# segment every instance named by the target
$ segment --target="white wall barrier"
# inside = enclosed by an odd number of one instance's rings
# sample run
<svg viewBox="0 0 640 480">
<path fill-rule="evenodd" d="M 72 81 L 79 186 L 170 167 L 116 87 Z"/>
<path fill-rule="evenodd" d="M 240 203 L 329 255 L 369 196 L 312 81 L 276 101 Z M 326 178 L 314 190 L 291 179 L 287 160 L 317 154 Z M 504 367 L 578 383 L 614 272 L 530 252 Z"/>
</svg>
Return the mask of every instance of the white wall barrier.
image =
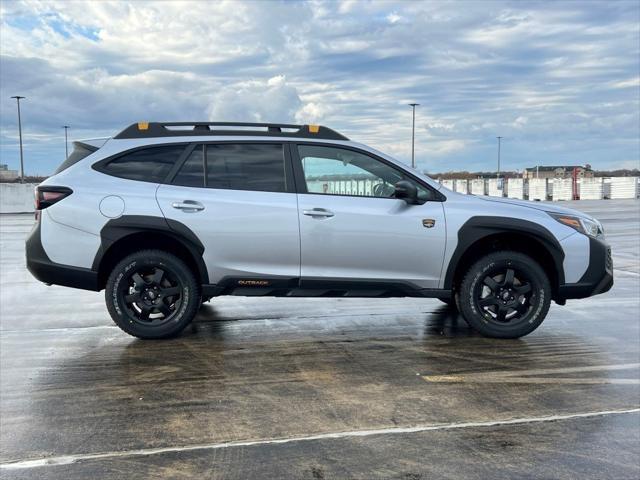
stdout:
<svg viewBox="0 0 640 480">
<path fill-rule="evenodd" d="M 455 191 L 459 193 L 466 194 L 468 193 L 468 184 L 467 180 L 460 179 L 456 179 L 454 182 L 455 187 Z"/>
<path fill-rule="evenodd" d="M 476 195 L 484 195 L 486 194 L 485 189 L 485 183 L 484 179 L 474 179 L 469 181 L 469 185 L 470 193 Z"/>
<path fill-rule="evenodd" d="M 573 199 L 573 179 L 531 179 L 513 178 L 503 180 L 503 190 L 499 189 L 500 182 L 496 178 L 466 180 L 459 179 L 451 180 L 441 180 L 442 184 L 448 188 L 460 193 L 470 193 L 475 195 L 504 196 L 516 199 L 568 201 Z M 616 177 L 610 178 L 596 177 L 578 179 L 578 196 L 582 199 L 621 199 L 640 198 L 640 177 Z"/>
<path fill-rule="evenodd" d="M 570 178 L 566 179 L 553 179 L 552 200 L 555 201 L 565 201 L 573 199 L 573 179 Z"/>
<path fill-rule="evenodd" d="M 528 179 L 528 200 L 546 200 L 547 196 L 547 183 L 546 179 Z"/>
<path fill-rule="evenodd" d="M 443 179 L 445 180 L 441 180 L 442 185 L 450 190 L 454 190 L 454 181 L 449 179 Z"/>
<path fill-rule="evenodd" d="M 604 199 L 604 183 L 602 177 L 595 177 L 591 178 L 583 178 L 578 180 L 578 187 L 579 197 L 581 200 L 600 199 Z"/>
<path fill-rule="evenodd" d="M 520 199 L 524 199 L 524 179 L 518 178 L 511 178 L 507 180 L 507 195 L 509 198 Z"/>
<path fill-rule="evenodd" d="M 31 213 L 35 211 L 34 202 L 34 189 L 37 184 L 4 183 L 0 183 L 0 213 Z"/>
<path fill-rule="evenodd" d="M 629 199 L 638 198 L 639 194 L 638 177 L 612 177 L 610 183 L 610 199 Z"/>
<path fill-rule="evenodd" d="M 503 197 L 503 179 L 498 180 L 497 178 L 491 178 L 487 180 L 487 195 L 495 197 Z"/>
</svg>

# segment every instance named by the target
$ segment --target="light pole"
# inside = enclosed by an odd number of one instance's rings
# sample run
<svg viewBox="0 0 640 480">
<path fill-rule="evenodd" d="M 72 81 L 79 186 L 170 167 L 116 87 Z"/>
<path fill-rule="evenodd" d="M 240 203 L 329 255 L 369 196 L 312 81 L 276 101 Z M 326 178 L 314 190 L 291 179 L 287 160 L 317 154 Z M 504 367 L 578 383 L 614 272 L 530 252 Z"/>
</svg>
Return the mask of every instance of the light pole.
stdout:
<svg viewBox="0 0 640 480">
<path fill-rule="evenodd" d="M 504 137 L 499 136 L 495 138 L 499 139 L 498 140 L 498 155 L 497 160 L 498 158 L 497 175 L 497 179 L 499 179 L 500 175 L 500 164 L 501 144 L 501 139 Z"/>
<path fill-rule="evenodd" d="M 21 169 L 20 183 L 24 183 L 24 173 L 23 150 L 22 137 L 21 122 L 20 100 L 27 97 L 21 96 L 13 96 L 10 98 L 15 98 L 17 102 L 18 121 L 19 129 L 19 137 L 20 159 L 20 171 Z"/>
<path fill-rule="evenodd" d="M 412 107 L 412 156 L 411 158 L 412 162 L 411 164 L 414 169 L 415 167 L 415 114 L 415 107 L 421 105 L 417 103 L 409 103 L 411 104 L 407 104 Z"/>
<path fill-rule="evenodd" d="M 65 159 L 68 158 L 68 138 L 67 133 L 69 128 L 71 128 L 67 125 L 64 125 L 63 128 L 64 128 L 65 136 Z"/>
</svg>

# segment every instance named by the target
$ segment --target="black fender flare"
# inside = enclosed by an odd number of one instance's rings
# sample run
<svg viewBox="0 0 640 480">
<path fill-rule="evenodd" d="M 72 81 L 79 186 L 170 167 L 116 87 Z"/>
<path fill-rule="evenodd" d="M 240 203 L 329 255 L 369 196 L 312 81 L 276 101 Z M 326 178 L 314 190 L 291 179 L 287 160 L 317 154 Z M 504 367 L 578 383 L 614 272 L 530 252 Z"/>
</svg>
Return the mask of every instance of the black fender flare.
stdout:
<svg viewBox="0 0 640 480">
<path fill-rule="evenodd" d="M 92 270 L 98 272 L 101 263 L 105 256 L 112 246 L 122 239 L 133 234 L 155 232 L 161 233 L 177 241 L 188 250 L 198 268 L 198 272 L 203 284 L 207 284 L 209 280 L 208 272 L 203 257 L 205 248 L 193 231 L 181 222 L 156 216 L 125 215 L 118 218 L 109 220 L 100 231 L 101 243 L 92 265 Z"/>
<path fill-rule="evenodd" d="M 468 219 L 458 231 L 458 242 L 450 260 L 445 275 L 444 288 L 449 289 L 453 288 L 454 275 L 460 260 L 470 247 L 483 238 L 502 233 L 515 233 L 534 239 L 545 248 L 552 258 L 555 267 L 559 286 L 564 284 L 564 252 L 558 240 L 548 229 L 541 225 L 531 221 L 508 217 L 486 216 L 475 216 Z"/>
</svg>

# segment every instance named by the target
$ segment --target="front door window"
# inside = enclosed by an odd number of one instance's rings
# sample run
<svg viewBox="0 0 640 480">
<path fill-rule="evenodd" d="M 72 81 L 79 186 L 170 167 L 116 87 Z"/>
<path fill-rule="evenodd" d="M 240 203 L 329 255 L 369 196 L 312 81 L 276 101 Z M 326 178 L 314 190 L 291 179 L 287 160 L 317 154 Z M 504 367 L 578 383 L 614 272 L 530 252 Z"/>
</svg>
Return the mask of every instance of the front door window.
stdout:
<svg viewBox="0 0 640 480">
<path fill-rule="evenodd" d="M 387 198 L 394 198 L 395 183 L 401 180 L 411 180 L 402 171 L 368 155 L 348 149 L 334 147 L 311 145 L 299 145 L 298 149 L 301 160 L 308 193 L 334 195 L 342 195 Z M 430 191 L 420 185 L 416 185 L 419 192 L 419 198 L 423 200 L 429 199 Z"/>
</svg>

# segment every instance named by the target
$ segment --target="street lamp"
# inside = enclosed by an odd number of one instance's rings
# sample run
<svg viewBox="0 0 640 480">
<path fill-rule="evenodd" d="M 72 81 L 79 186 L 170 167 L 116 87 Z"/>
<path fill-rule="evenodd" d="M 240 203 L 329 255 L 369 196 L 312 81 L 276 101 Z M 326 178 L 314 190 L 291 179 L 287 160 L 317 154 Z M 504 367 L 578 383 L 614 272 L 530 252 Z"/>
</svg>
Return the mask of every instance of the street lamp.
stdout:
<svg viewBox="0 0 640 480">
<path fill-rule="evenodd" d="M 415 107 L 421 105 L 417 103 L 409 103 L 411 104 L 407 104 L 412 107 L 412 154 L 411 158 L 412 160 L 411 164 L 414 169 L 415 167 L 415 114 Z"/>
<path fill-rule="evenodd" d="M 17 102 L 18 121 L 19 129 L 19 137 L 20 159 L 20 167 L 21 173 L 20 182 L 23 183 L 24 181 L 24 173 L 23 150 L 22 137 L 21 122 L 20 100 L 27 97 L 21 96 L 13 96 L 10 98 L 15 98 Z"/>
<path fill-rule="evenodd" d="M 498 154 L 497 161 L 498 159 L 497 174 L 497 179 L 499 179 L 500 175 L 500 164 L 501 144 L 501 139 L 505 137 L 499 136 L 495 137 L 498 139 Z"/>
<path fill-rule="evenodd" d="M 67 125 L 64 125 L 63 128 L 64 128 L 65 136 L 65 159 L 68 158 L 69 154 L 68 153 L 68 138 L 67 133 L 69 128 L 71 128 Z"/>
</svg>

